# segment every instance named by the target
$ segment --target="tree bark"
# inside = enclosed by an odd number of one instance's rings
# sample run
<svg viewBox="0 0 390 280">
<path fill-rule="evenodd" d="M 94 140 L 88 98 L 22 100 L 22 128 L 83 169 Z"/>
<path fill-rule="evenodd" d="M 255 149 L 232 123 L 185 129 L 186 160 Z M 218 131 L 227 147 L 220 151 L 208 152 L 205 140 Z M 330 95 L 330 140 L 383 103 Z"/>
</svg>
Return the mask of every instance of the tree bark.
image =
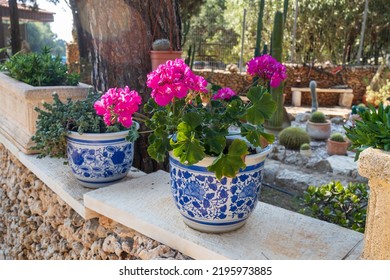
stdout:
<svg viewBox="0 0 390 280">
<path fill-rule="evenodd" d="M 10 17 L 11 37 L 11 46 L 12 54 L 14 54 L 20 51 L 21 49 L 21 40 L 20 33 L 19 20 L 19 16 L 17 4 L 17 0 L 8 0 L 9 6 Z"/>
<path fill-rule="evenodd" d="M 150 52 L 152 43 L 155 39 L 164 38 L 170 39 L 173 50 L 180 50 L 181 24 L 179 13 L 179 8 L 177 0 L 112 0 L 108 1 L 100 0 L 75 0 L 79 18 L 84 34 L 83 40 L 89 51 L 92 64 L 92 77 L 94 89 L 104 91 L 112 87 L 123 87 L 127 85 L 141 94 L 144 103 L 149 99 L 150 92 L 146 86 L 146 78 L 151 69 Z M 134 166 L 146 172 L 151 172 L 162 167 L 151 160 L 147 153 L 147 135 L 143 135 L 136 141 L 135 150 Z"/>
</svg>

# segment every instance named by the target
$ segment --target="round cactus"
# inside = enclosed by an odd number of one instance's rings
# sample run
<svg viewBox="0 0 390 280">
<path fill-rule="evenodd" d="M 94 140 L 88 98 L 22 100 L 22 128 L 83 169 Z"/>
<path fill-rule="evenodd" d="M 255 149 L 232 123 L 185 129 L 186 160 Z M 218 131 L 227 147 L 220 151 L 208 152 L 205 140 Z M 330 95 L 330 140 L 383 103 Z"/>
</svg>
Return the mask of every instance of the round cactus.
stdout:
<svg viewBox="0 0 390 280">
<path fill-rule="evenodd" d="M 334 133 L 330 136 L 330 140 L 337 142 L 345 142 L 344 136 L 340 133 Z"/>
<path fill-rule="evenodd" d="M 303 129 L 299 127 L 290 127 L 283 129 L 279 134 L 279 144 L 280 144 L 286 147 L 286 149 L 297 150 L 299 150 L 302 144 L 306 143 L 310 143 L 310 137 L 307 132 Z"/>
<path fill-rule="evenodd" d="M 324 114 L 322 112 L 316 111 L 311 114 L 310 121 L 314 123 L 326 123 L 326 119 Z"/>
<path fill-rule="evenodd" d="M 300 150 L 310 150 L 310 144 L 306 143 L 305 143 L 300 146 Z"/>
<path fill-rule="evenodd" d="M 155 40 L 152 45 L 152 49 L 156 51 L 166 51 L 170 50 L 171 47 L 170 42 L 168 39 L 157 39 L 159 40 Z"/>
</svg>

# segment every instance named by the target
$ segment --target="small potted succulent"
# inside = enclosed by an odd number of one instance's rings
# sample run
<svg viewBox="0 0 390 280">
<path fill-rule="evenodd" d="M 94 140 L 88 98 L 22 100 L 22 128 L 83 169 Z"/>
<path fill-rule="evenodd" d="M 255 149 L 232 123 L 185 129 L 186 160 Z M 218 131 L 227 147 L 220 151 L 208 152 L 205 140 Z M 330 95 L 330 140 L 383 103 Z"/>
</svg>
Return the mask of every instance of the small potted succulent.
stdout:
<svg viewBox="0 0 390 280">
<path fill-rule="evenodd" d="M 330 155 L 346 155 L 347 153 L 348 148 L 350 144 L 341 133 L 333 133 L 327 141 L 327 153 Z"/>
<path fill-rule="evenodd" d="M 152 47 L 152 51 L 150 51 L 151 56 L 152 70 L 156 70 L 159 65 L 164 63 L 169 60 L 173 60 L 177 58 L 181 58 L 182 52 L 183 51 L 173 51 L 172 48 L 170 41 L 167 39 L 158 39 L 153 42 Z"/>
<path fill-rule="evenodd" d="M 310 118 L 307 123 L 306 128 L 306 130 L 312 139 L 319 140 L 325 140 L 329 138 L 331 133 L 331 121 L 327 120 L 323 112 L 316 111 L 311 114 Z"/>
<path fill-rule="evenodd" d="M 134 150 L 133 142 L 137 137 L 137 123 L 133 121 L 133 116 L 141 103 L 141 99 L 136 91 L 132 91 L 127 86 L 123 88 L 111 88 L 102 96 L 91 91 L 85 99 L 76 101 L 69 99 L 65 102 L 61 101 L 57 94 L 53 94 L 53 104 L 43 103 L 43 109 L 35 108 L 38 113 L 37 130 L 32 139 L 36 144 L 33 148 L 38 152 L 41 158 L 47 156 L 59 158 L 65 158 L 78 182 L 85 187 L 94 188 L 104 187 L 125 177 L 132 166 Z"/>
<path fill-rule="evenodd" d="M 310 144 L 306 143 L 305 143 L 301 145 L 300 148 L 300 154 L 304 155 L 302 156 L 310 157 L 311 155 L 311 151 Z"/>
</svg>

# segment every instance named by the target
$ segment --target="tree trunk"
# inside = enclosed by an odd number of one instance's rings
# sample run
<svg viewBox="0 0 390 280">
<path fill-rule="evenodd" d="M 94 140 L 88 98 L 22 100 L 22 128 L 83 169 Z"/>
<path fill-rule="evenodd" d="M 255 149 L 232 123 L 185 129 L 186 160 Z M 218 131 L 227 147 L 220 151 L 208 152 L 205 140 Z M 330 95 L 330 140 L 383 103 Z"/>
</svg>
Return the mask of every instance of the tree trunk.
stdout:
<svg viewBox="0 0 390 280">
<path fill-rule="evenodd" d="M 155 39 L 164 38 L 171 39 L 172 50 L 180 50 L 181 24 L 179 13 L 179 8 L 177 0 L 112 0 L 108 1 L 100 0 L 75 0 L 82 28 L 85 35 L 83 39 L 90 53 L 92 64 L 92 78 L 95 89 L 104 91 L 112 87 L 122 87 L 126 85 L 139 92 L 145 102 L 149 99 L 150 93 L 146 86 L 146 78 L 151 69 L 150 51 L 152 43 Z M 162 167 L 150 159 L 147 153 L 147 135 L 143 135 L 136 142 L 135 151 L 134 166 L 146 172 L 151 172 Z M 141 130 L 145 128 L 141 124 Z"/>
<path fill-rule="evenodd" d="M 19 20 L 19 16 L 17 4 L 17 0 L 8 0 L 9 6 L 10 17 L 11 37 L 11 46 L 12 54 L 14 54 L 20 51 L 21 49 L 21 40 L 20 33 Z"/>
</svg>

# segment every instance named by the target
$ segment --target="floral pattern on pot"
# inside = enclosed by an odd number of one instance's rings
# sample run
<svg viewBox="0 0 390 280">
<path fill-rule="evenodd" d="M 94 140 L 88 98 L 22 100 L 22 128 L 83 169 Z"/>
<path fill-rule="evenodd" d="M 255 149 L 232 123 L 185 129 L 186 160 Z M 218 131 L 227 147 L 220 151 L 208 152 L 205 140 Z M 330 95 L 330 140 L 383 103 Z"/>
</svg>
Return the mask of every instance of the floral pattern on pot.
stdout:
<svg viewBox="0 0 390 280">
<path fill-rule="evenodd" d="M 271 149 L 269 147 L 260 154 L 249 156 L 249 158 L 255 156 L 259 157 L 259 161 L 248 164 L 245 170 L 241 170 L 235 178 L 230 178 L 224 177 L 220 180 L 217 179 L 214 173 L 210 172 L 200 163 L 190 166 L 183 165 L 175 158 L 171 154 L 170 159 L 170 165 L 171 187 L 174 200 L 187 225 L 193 228 L 201 231 L 217 233 L 231 231 L 243 226 L 257 204 L 260 193 L 263 174 L 264 161 L 266 156 Z"/>
<path fill-rule="evenodd" d="M 91 188 L 97 188 L 106 186 L 115 182 L 125 177 L 133 164 L 134 147 L 133 143 L 128 142 L 125 138 L 128 131 L 115 133 L 93 134 L 86 133 L 81 135 L 77 133 L 72 133 L 68 136 L 67 151 L 69 164 L 74 175 L 82 185 Z"/>
</svg>

